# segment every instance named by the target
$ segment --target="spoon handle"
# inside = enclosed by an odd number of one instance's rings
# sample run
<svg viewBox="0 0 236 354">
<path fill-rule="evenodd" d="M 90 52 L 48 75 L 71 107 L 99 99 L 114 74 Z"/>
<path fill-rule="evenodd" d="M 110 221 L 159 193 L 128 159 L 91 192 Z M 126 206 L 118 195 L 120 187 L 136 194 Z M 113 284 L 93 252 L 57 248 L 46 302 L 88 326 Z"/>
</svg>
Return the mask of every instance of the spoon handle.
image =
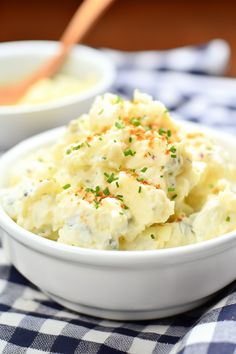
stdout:
<svg viewBox="0 0 236 354">
<path fill-rule="evenodd" d="M 50 77 L 54 75 L 60 68 L 64 61 L 67 55 L 70 51 L 73 45 L 80 41 L 84 36 L 88 32 L 95 22 L 115 0 L 84 0 L 83 2 L 75 13 L 65 30 L 60 40 L 61 45 L 59 51 L 55 56 L 50 59 L 28 78 L 26 78 L 22 84 L 22 89 L 28 87 L 38 80 L 43 77 Z"/>
<path fill-rule="evenodd" d="M 99 18 L 114 1 L 115 0 L 84 0 L 81 5 L 75 13 L 66 29 L 63 34 L 60 40 L 64 47 L 69 49 L 72 46 L 81 40 L 87 33 L 96 22 Z"/>
</svg>

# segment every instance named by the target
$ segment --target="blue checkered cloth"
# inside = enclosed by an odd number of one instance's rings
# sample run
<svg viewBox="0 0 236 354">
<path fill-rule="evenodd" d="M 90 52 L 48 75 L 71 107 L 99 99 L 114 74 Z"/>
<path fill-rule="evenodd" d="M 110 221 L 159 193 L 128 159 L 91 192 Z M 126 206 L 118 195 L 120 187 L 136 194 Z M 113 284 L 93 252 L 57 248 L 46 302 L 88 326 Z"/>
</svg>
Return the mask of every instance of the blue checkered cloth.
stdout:
<svg viewBox="0 0 236 354">
<path fill-rule="evenodd" d="M 18 273 L 15 268 L 8 264 L 0 247 L 0 352 L 5 354 L 38 353 L 90 353 L 119 354 L 123 353 L 140 354 L 147 354 L 151 353 L 164 354 L 236 354 L 236 282 L 228 286 L 202 307 L 184 314 L 165 319 L 148 321 L 130 322 L 125 323 L 105 320 L 77 314 L 62 307 L 49 299 L 38 289 Z M 228 46 L 224 41 L 215 40 L 205 45 L 179 49 L 163 52 L 124 53 L 106 50 L 107 54 L 117 63 L 118 75 L 113 91 L 126 96 L 130 96 L 136 87 L 151 94 L 165 103 L 176 117 L 181 117 L 187 120 L 199 122 L 232 132 L 236 131 L 236 81 L 215 77 L 223 74 L 227 68 L 230 53 Z"/>
</svg>

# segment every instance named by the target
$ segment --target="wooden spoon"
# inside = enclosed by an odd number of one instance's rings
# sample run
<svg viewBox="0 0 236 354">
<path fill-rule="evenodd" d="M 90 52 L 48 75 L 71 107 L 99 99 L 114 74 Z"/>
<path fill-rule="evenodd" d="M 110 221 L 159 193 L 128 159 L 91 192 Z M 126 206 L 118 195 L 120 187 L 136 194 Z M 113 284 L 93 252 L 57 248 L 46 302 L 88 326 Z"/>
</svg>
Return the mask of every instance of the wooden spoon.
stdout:
<svg viewBox="0 0 236 354">
<path fill-rule="evenodd" d="M 32 84 L 43 78 L 53 76 L 60 68 L 71 49 L 75 44 L 82 40 L 82 39 L 87 33 L 107 8 L 111 5 L 114 0 L 84 0 L 72 18 L 64 32 L 60 40 L 61 44 L 59 52 L 45 63 L 37 70 L 27 78 L 20 82 L 12 85 L 0 87 L 0 105 L 8 105 L 15 104 L 26 92 Z"/>
</svg>

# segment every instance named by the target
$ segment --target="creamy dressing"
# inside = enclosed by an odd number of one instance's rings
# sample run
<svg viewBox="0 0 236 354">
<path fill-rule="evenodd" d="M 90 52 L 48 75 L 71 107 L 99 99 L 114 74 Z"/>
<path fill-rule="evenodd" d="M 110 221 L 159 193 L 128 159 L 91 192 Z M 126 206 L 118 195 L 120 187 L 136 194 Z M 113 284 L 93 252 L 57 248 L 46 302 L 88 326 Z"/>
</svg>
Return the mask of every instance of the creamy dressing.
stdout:
<svg viewBox="0 0 236 354">
<path fill-rule="evenodd" d="M 30 105 L 41 104 L 53 101 L 59 100 L 64 97 L 77 95 L 88 90 L 89 89 L 94 86 L 97 80 L 93 77 L 89 77 L 83 80 L 78 78 L 63 74 L 59 74 L 52 78 L 44 78 L 38 81 L 30 87 L 30 88 L 25 94 L 17 103 L 17 105 Z"/>
</svg>

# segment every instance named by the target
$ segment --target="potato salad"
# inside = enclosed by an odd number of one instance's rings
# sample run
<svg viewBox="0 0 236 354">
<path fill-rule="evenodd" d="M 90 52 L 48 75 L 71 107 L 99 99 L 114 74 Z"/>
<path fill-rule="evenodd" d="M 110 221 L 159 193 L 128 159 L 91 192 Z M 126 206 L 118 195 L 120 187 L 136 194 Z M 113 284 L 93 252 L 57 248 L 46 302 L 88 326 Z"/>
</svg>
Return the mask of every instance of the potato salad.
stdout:
<svg viewBox="0 0 236 354">
<path fill-rule="evenodd" d="M 70 123 L 65 132 L 56 142 L 26 157 L 12 169 L 8 187 L 4 190 L 2 201 L 4 209 L 18 225 L 40 236 L 65 244 L 87 248 L 110 250 L 147 250 L 174 247 L 195 243 L 215 237 L 236 229 L 236 171 L 226 152 L 202 133 L 174 122 L 165 106 L 148 95 L 135 91 L 133 99 L 129 101 L 110 93 L 97 97 L 89 113 L 83 115 Z"/>
</svg>

